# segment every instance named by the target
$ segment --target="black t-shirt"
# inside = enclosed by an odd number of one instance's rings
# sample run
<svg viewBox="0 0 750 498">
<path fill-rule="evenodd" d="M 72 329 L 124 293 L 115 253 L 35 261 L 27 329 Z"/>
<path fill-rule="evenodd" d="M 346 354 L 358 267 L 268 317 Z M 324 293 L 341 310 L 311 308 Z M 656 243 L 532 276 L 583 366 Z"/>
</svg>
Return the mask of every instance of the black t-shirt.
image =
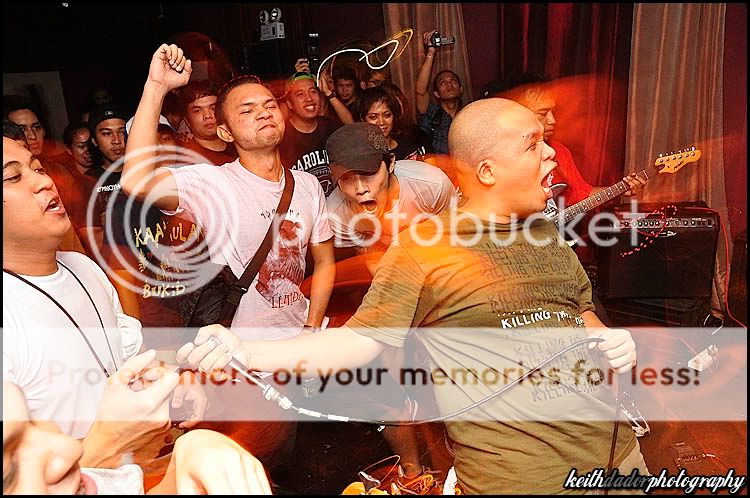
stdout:
<svg viewBox="0 0 750 498">
<path fill-rule="evenodd" d="M 105 236 L 104 258 L 111 270 L 127 270 L 135 275 L 134 284 L 140 288 L 137 294 L 141 315 L 140 319 L 144 327 L 181 327 L 185 325 L 180 308 L 182 303 L 193 289 L 183 280 L 185 259 L 179 255 L 194 252 L 202 237 L 199 227 L 183 217 L 166 215 L 155 207 L 147 208 L 141 203 L 134 200 L 126 217 L 128 198 L 121 191 L 114 200 L 108 220 L 114 237 Z M 155 328 L 144 339 L 149 347 L 162 347 L 178 345 L 179 339 Z M 191 266 L 195 272 L 195 265 L 201 263 L 193 263 Z"/>
<path fill-rule="evenodd" d="M 279 147 L 282 164 L 286 167 L 307 172 L 317 177 L 327 197 L 334 188 L 328 155 L 325 147 L 326 139 L 340 126 L 328 117 L 319 117 L 317 128 L 311 133 L 301 133 L 287 120 L 283 139 Z"/>
<path fill-rule="evenodd" d="M 398 143 L 397 147 L 390 149 L 390 152 L 395 155 L 395 160 L 418 160 L 418 156 L 426 155 L 426 151 L 425 147 L 417 144 L 406 137 L 400 137 L 396 139 Z"/>
</svg>

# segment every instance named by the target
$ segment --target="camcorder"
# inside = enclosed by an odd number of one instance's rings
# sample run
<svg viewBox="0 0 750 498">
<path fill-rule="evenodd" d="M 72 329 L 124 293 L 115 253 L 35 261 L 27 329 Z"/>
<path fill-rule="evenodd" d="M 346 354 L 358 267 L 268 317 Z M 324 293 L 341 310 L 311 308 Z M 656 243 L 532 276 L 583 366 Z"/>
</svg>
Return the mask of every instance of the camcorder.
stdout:
<svg viewBox="0 0 750 498">
<path fill-rule="evenodd" d="M 320 39 L 318 33 L 308 33 L 307 46 L 307 56 L 309 64 L 309 69 L 311 74 L 317 74 L 318 70 L 320 66 Z"/>
<path fill-rule="evenodd" d="M 440 33 L 436 31 L 432 35 L 430 41 L 432 46 L 436 48 L 446 45 L 450 45 L 455 43 L 455 37 L 452 36 L 442 37 Z"/>
</svg>

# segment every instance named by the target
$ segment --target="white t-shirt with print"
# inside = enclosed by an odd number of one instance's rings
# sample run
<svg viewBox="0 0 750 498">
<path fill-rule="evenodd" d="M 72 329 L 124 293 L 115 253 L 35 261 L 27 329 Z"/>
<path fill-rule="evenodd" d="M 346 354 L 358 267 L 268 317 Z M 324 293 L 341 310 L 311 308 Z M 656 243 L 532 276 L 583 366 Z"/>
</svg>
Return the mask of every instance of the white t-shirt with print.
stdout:
<svg viewBox="0 0 750 498">
<path fill-rule="evenodd" d="M 232 323 L 233 329 L 244 339 L 282 339 L 298 335 L 306 322 L 309 304 L 299 287 L 305 275 L 305 256 L 310 243 L 321 243 L 332 237 L 323 191 L 317 179 L 312 175 L 301 171 L 292 171 L 295 181 L 295 187 L 288 212 L 266 260 L 248 290 L 242 298 Z M 211 260 L 214 264 L 228 265 L 236 277 L 240 277 L 262 243 L 280 200 L 285 183 L 284 176 L 279 183 L 266 180 L 245 169 L 238 160 L 219 166 L 200 164 L 171 169 L 178 191 L 180 211 L 197 223 L 204 231 Z"/>
<path fill-rule="evenodd" d="M 78 330 L 54 302 L 26 283 L 7 273 L 3 273 L 3 380 L 16 384 L 23 390 L 33 419 L 54 421 L 64 433 L 76 438 L 82 438 L 87 434 L 93 422 L 106 385 L 106 375 Z M 91 259 L 77 252 L 57 252 L 57 259 L 73 271 L 90 295 L 93 303 L 74 276 L 61 265 L 54 274 L 47 276 L 22 276 L 42 289 L 60 303 L 80 327 L 103 366 L 111 374 L 121 367 L 124 360 L 138 352 L 142 344 L 141 324 L 138 320 L 124 314 L 116 291 L 104 273 Z M 104 325 L 104 331 L 97 315 L 97 310 Z"/>
</svg>

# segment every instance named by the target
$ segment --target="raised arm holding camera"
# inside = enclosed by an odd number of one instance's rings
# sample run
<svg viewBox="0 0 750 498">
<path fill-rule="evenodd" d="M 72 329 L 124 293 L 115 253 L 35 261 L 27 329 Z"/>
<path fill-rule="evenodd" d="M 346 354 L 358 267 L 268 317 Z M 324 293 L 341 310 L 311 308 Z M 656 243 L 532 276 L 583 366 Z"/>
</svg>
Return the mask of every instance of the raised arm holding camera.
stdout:
<svg viewBox="0 0 750 498">
<path fill-rule="evenodd" d="M 425 47 L 425 59 L 420 67 L 416 82 L 416 98 L 417 120 L 419 125 L 431 138 L 434 151 L 438 153 L 448 154 L 448 130 L 453 119 L 461 106 L 461 99 L 463 91 L 460 80 L 457 74 L 450 70 L 443 70 L 437 73 L 433 81 L 433 94 L 437 102 L 430 102 L 429 86 L 436 48 L 444 45 L 454 43 L 453 37 L 441 37 L 437 31 L 423 32 L 423 39 Z"/>
</svg>

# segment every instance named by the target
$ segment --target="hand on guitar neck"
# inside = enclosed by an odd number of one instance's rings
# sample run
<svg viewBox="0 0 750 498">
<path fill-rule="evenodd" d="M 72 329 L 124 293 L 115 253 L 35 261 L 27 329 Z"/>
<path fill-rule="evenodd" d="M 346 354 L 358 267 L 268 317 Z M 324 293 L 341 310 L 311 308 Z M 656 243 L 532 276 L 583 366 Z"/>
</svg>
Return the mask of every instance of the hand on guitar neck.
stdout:
<svg viewBox="0 0 750 498">
<path fill-rule="evenodd" d="M 621 179 L 631 188 L 624 193 L 620 194 L 625 197 L 631 197 L 636 195 L 640 193 L 646 185 L 647 179 L 638 176 L 638 173 L 634 172 L 626 176 Z M 594 195 L 599 192 L 603 190 L 608 187 L 592 187 L 590 195 Z"/>
<path fill-rule="evenodd" d="M 557 226 L 569 223 L 585 213 L 620 195 L 631 196 L 635 195 L 642 191 L 648 179 L 657 174 L 675 173 L 688 164 L 698 161 L 701 156 L 701 150 L 692 147 L 667 154 L 660 154 L 654 164 L 638 172 L 634 172 L 624 177 L 622 181 L 609 187 L 594 187 L 587 198 L 564 209 L 558 210 L 556 203 L 550 198 L 543 214 Z"/>
<path fill-rule="evenodd" d="M 557 225 L 569 222 L 578 216 L 595 208 L 616 197 L 630 193 L 631 196 L 641 191 L 645 185 L 647 180 L 656 174 L 675 173 L 688 164 L 698 161 L 701 156 L 701 151 L 693 147 L 668 154 L 660 154 L 654 164 L 638 172 L 631 173 L 616 184 L 605 188 L 595 186 L 587 198 L 561 210 L 557 210 L 554 202 L 548 203 L 548 207 L 544 211 L 545 216 Z"/>
</svg>

